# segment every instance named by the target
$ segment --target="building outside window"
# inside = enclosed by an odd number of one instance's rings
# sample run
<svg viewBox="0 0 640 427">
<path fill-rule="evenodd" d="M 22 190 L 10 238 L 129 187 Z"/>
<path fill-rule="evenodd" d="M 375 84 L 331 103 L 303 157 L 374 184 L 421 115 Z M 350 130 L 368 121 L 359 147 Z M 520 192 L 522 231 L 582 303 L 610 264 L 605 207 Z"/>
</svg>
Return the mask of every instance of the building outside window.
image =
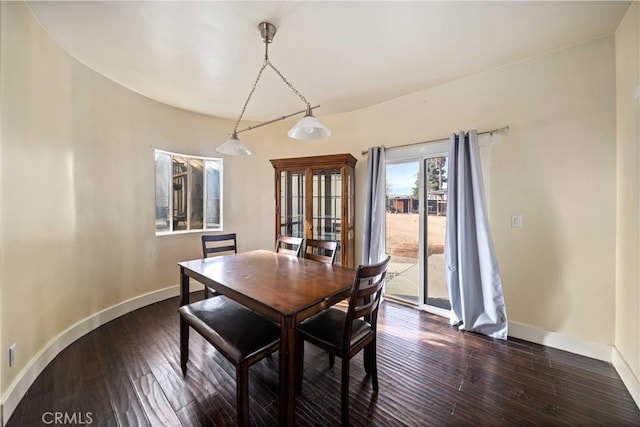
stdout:
<svg viewBox="0 0 640 427">
<path fill-rule="evenodd" d="M 159 150 L 155 150 L 155 228 L 156 234 L 166 234 L 175 232 L 198 231 L 211 231 L 222 230 L 222 179 L 223 163 L 222 159 L 201 157 L 173 153 Z"/>
</svg>

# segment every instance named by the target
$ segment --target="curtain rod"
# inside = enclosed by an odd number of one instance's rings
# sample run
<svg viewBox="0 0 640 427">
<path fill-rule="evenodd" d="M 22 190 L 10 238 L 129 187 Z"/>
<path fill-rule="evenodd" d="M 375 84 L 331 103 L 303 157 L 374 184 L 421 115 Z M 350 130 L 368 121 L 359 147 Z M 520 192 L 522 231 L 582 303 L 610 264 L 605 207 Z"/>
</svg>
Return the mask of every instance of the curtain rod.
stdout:
<svg viewBox="0 0 640 427">
<path fill-rule="evenodd" d="M 386 148 L 387 150 L 412 146 L 416 145 L 442 141 L 449 139 L 449 137 L 445 137 L 443 138 L 435 139 L 408 144 Z M 493 129 L 487 131 L 479 132 L 478 135 L 482 135 L 489 134 L 491 135 L 506 132 L 508 132 L 510 128 L 508 125 L 502 127 Z M 369 151 L 361 151 L 361 155 L 367 155 Z"/>
</svg>

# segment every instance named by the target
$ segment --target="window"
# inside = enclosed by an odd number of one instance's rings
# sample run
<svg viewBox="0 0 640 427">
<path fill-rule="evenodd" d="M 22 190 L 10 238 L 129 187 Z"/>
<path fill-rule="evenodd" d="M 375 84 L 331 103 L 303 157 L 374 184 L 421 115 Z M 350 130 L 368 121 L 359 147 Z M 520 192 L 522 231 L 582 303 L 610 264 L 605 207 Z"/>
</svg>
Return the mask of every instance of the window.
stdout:
<svg viewBox="0 0 640 427">
<path fill-rule="evenodd" d="M 222 174 L 223 164 L 222 159 L 198 157 L 155 150 L 155 226 L 156 234 L 197 230 L 222 230 Z"/>
</svg>

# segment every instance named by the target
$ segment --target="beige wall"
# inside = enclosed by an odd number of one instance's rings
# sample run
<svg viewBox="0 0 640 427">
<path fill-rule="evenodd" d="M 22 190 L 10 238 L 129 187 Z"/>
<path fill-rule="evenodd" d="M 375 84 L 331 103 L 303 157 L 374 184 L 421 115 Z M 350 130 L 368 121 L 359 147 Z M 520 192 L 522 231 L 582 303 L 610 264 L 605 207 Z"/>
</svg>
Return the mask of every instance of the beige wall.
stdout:
<svg viewBox="0 0 640 427">
<path fill-rule="evenodd" d="M 635 376 L 636 380 L 640 378 L 640 149 L 640 100 L 636 92 L 640 87 L 640 3 L 634 1 L 616 32 L 617 133 L 617 192 L 616 299 L 615 345 L 618 350 Z"/>
<path fill-rule="evenodd" d="M 615 258 L 615 66 L 613 37 L 608 37 L 420 92 L 370 108 L 339 116 L 322 118 L 334 135 L 327 141 L 304 143 L 286 140 L 284 123 L 242 135 L 255 156 L 236 160 L 254 173 L 235 209 L 251 211 L 254 199 L 272 206 L 269 158 L 336 152 L 351 152 L 360 160 L 357 166 L 357 219 L 362 218 L 363 179 L 366 157 L 359 154 L 369 146 L 383 144 L 388 147 L 442 137 L 455 130 L 476 128 L 482 131 L 510 124 L 511 130 L 498 145 L 491 148 L 489 206 L 493 236 L 502 276 L 509 321 L 613 346 Z M 259 225 L 272 220 L 269 210 L 259 213 L 251 235 L 260 235 Z M 510 216 L 514 213 L 522 214 L 524 227 L 519 230 L 510 228 Z M 229 168 L 226 172 L 235 180 L 246 173 L 243 169 Z M 358 222 L 356 236 L 362 232 Z"/>
<path fill-rule="evenodd" d="M 287 122 L 275 124 L 240 135 L 254 153 L 253 157 L 225 159 L 225 229 L 238 232 L 240 251 L 273 246 L 273 171 L 268 159 L 318 154 L 350 152 L 357 157 L 357 236 L 361 233 L 363 177 L 366 159 L 359 151 L 380 143 L 388 147 L 446 136 L 453 130 L 484 130 L 509 124 L 512 130 L 491 150 L 489 206 L 495 246 L 502 274 L 509 321 L 609 345 L 614 343 L 616 161 L 615 140 L 615 66 L 613 37 L 608 37 L 420 92 L 367 109 L 323 119 L 335 134 L 329 140 L 305 143 L 286 139 Z M 0 264 L 1 349 L 16 341 L 19 355 L 16 367 L 2 370 L 1 390 L 4 394 L 21 369 L 57 334 L 97 311 L 143 293 L 178 283 L 176 261 L 198 256 L 198 234 L 155 238 L 153 230 L 153 148 L 213 156 L 215 146 L 222 142 L 232 123 L 177 110 L 140 97 L 101 77 L 71 59 L 48 39 L 23 4 L 2 3 L 2 114 Z M 510 229 L 510 214 L 522 214 L 524 228 Z M 2 350 L 2 366 L 6 366 L 6 352 Z M 361 254 L 361 241 L 357 240 L 357 254 Z"/>
<path fill-rule="evenodd" d="M 3 62 L 3 35 L 4 19 L 3 8 L 0 4 L 0 167 L 2 164 L 2 143 L 3 139 L 2 124 L 4 118 L 2 113 L 3 105 L 1 98 L 3 93 L 2 88 Z M 4 361 L 0 356 L 0 405 L 3 403 L 4 387 L 2 382 L 4 367 Z M 2 335 L 2 326 L 3 322 L 2 309 L 2 286 L 0 281 L 0 345 L 4 345 L 1 339 Z M 4 217 L 3 210 L 2 186 L 3 187 L 2 175 L 0 172 L 0 218 Z M 0 273 L 2 270 L 2 228 L 0 225 Z M 0 422 L 4 422 L 4 417 L 3 413 L 4 407 L 0 406 L 0 418 Z"/>
<path fill-rule="evenodd" d="M 154 147 L 180 152 L 215 155 L 213 141 L 223 140 L 230 123 L 168 107 L 144 98 L 100 76 L 75 61 L 53 44 L 38 25 L 25 5 L 17 2 L 2 2 L 2 67 L 1 71 L 2 118 L 0 179 L 2 183 L 0 226 L 0 281 L 2 393 L 6 391 L 19 372 L 50 340 L 70 326 L 101 310 L 133 297 L 178 283 L 177 260 L 199 256 L 199 235 L 195 234 L 156 238 L 154 234 L 153 151 Z M 8 369 L 6 350 L 11 343 L 17 343 L 17 364 Z"/>
</svg>

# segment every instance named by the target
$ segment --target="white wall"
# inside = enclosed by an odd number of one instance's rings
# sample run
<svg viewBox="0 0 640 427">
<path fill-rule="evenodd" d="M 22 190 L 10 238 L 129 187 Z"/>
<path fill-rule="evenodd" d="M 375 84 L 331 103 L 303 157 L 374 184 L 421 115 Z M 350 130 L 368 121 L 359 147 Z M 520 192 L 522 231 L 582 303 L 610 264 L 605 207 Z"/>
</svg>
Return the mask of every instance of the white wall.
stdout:
<svg viewBox="0 0 640 427">
<path fill-rule="evenodd" d="M 0 239 L 1 381 L 3 395 L 25 367 L 50 340 L 69 327 L 99 311 L 131 298 L 178 283 L 177 261 L 200 256 L 199 234 L 158 237 L 154 235 L 153 148 L 215 156 L 214 141 L 223 140 L 231 122 L 190 113 L 146 99 L 104 78 L 72 59 L 52 42 L 35 21 L 27 6 L 20 2 L 2 2 L 0 90 L 2 94 L 0 170 L 1 194 Z M 6 350 L 11 343 L 17 343 L 17 363 L 9 369 Z"/>
<path fill-rule="evenodd" d="M 2 97 L 2 85 L 3 63 L 3 36 L 4 18 L 3 9 L 0 5 L 0 97 Z M 2 404 L 3 400 L 2 398 L 4 389 L 2 385 L 3 366 L 4 366 L 2 358 L 0 358 L 0 423 L 2 423 L 4 418 L 3 413 L 4 408 Z M 2 163 L 2 148 L 3 134 L 2 130 L 3 114 L 2 115 L 3 104 L 0 98 L 0 166 Z M 0 345 L 3 345 L 1 340 L 3 319 L 2 312 L 2 288 L 0 283 Z M 0 172 L 0 218 L 3 218 L 3 199 L 1 196 L 3 186 L 2 175 Z M 0 227 L 0 272 L 2 269 L 2 257 L 1 259 L 2 248 L 1 244 L 2 240 L 2 227 Z"/>
<path fill-rule="evenodd" d="M 617 193 L 616 300 L 615 345 L 617 350 L 634 377 L 637 385 L 640 378 L 640 113 L 638 91 L 640 87 L 640 3 L 634 1 L 616 32 L 617 132 Z M 636 386 L 634 395 L 636 402 L 640 402 L 640 390 Z"/>
<path fill-rule="evenodd" d="M 334 131 L 330 140 L 309 143 L 293 141 L 285 137 L 289 123 L 280 123 L 241 134 L 254 156 L 225 159 L 225 231 L 237 231 L 240 251 L 273 247 L 274 201 L 273 170 L 268 159 L 348 152 L 357 156 L 357 235 L 361 234 L 365 158 L 359 152 L 373 145 L 393 146 L 447 136 L 451 131 L 511 126 L 511 130 L 491 152 L 489 204 L 494 241 L 502 276 L 509 321 L 605 345 L 614 345 L 615 292 L 616 178 L 615 62 L 613 37 L 607 37 L 430 89 L 355 112 L 321 119 Z M 0 233 L 0 347 L 18 343 L 18 364 L 7 370 L 6 352 L 2 350 L 1 388 L 3 394 L 46 343 L 71 325 L 121 301 L 178 283 L 177 261 L 199 256 L 198 234 L 155 238 L 153 227 L 153 148 L 211 156 L 233 124 L 161 105 L 130 92 L 80 65 L 55 46 L 39 27 L 23 3 L 2 2 L 0 90 L 2 94 Z M 521 214 L 524 228 L 510 229 L 510 214 Z M 623 348 L 630 337 L 622 333 L 615 344 Z M 356 252 L 359 260 L 362 245 L 358 238 Z"/>
<path fill-rule="evenodd" d="M 511 129 L 500 144 L 491 148 L 489 206 L 494 241 L 502 276 L 509 321 L 594 342 L 613 346 L 614 317 L 616 168 L 615 111 L 615 65 L 613 37 L 607 37 L 423 91 L 376 106 L 340 116 L 321 118 L 334 134 L 329 140 L 309 143 L 290 141 L 284 136 L 288 124 L 269 126 L 243 135 L 244 141 L 255 154 L 250 158 L 234 159 L 234 166 L 226 169 L 233 182 L 248 176 L 248 182 L 243 187 L 243 197 L 236 200 L 233 209 L 250 212 L 257 203 L 273 207 L 270 158 L 340 152 L 351 152 L 360 160 L 357 165 L 357 219 L 362 218 L 362 194 L 366 157 L 359 154 L 369 146 L 383 144 L 388 147 L 446 136 L 452 131 L 476 128 L 480 131 L 510 125 Z M 264 244 L 271 239 L 269 223 L 272 211 L 260 208 L 245 229 L 256 239 L 255 244 Z M 520 229 L 510 229 L 510 216 L 514 213 L 522 214 L 524 226 Z M 361 220 L 355 232 L 360 235 Z M 357 253 L 362 242 L 357 241 Z"/>
</svg>

